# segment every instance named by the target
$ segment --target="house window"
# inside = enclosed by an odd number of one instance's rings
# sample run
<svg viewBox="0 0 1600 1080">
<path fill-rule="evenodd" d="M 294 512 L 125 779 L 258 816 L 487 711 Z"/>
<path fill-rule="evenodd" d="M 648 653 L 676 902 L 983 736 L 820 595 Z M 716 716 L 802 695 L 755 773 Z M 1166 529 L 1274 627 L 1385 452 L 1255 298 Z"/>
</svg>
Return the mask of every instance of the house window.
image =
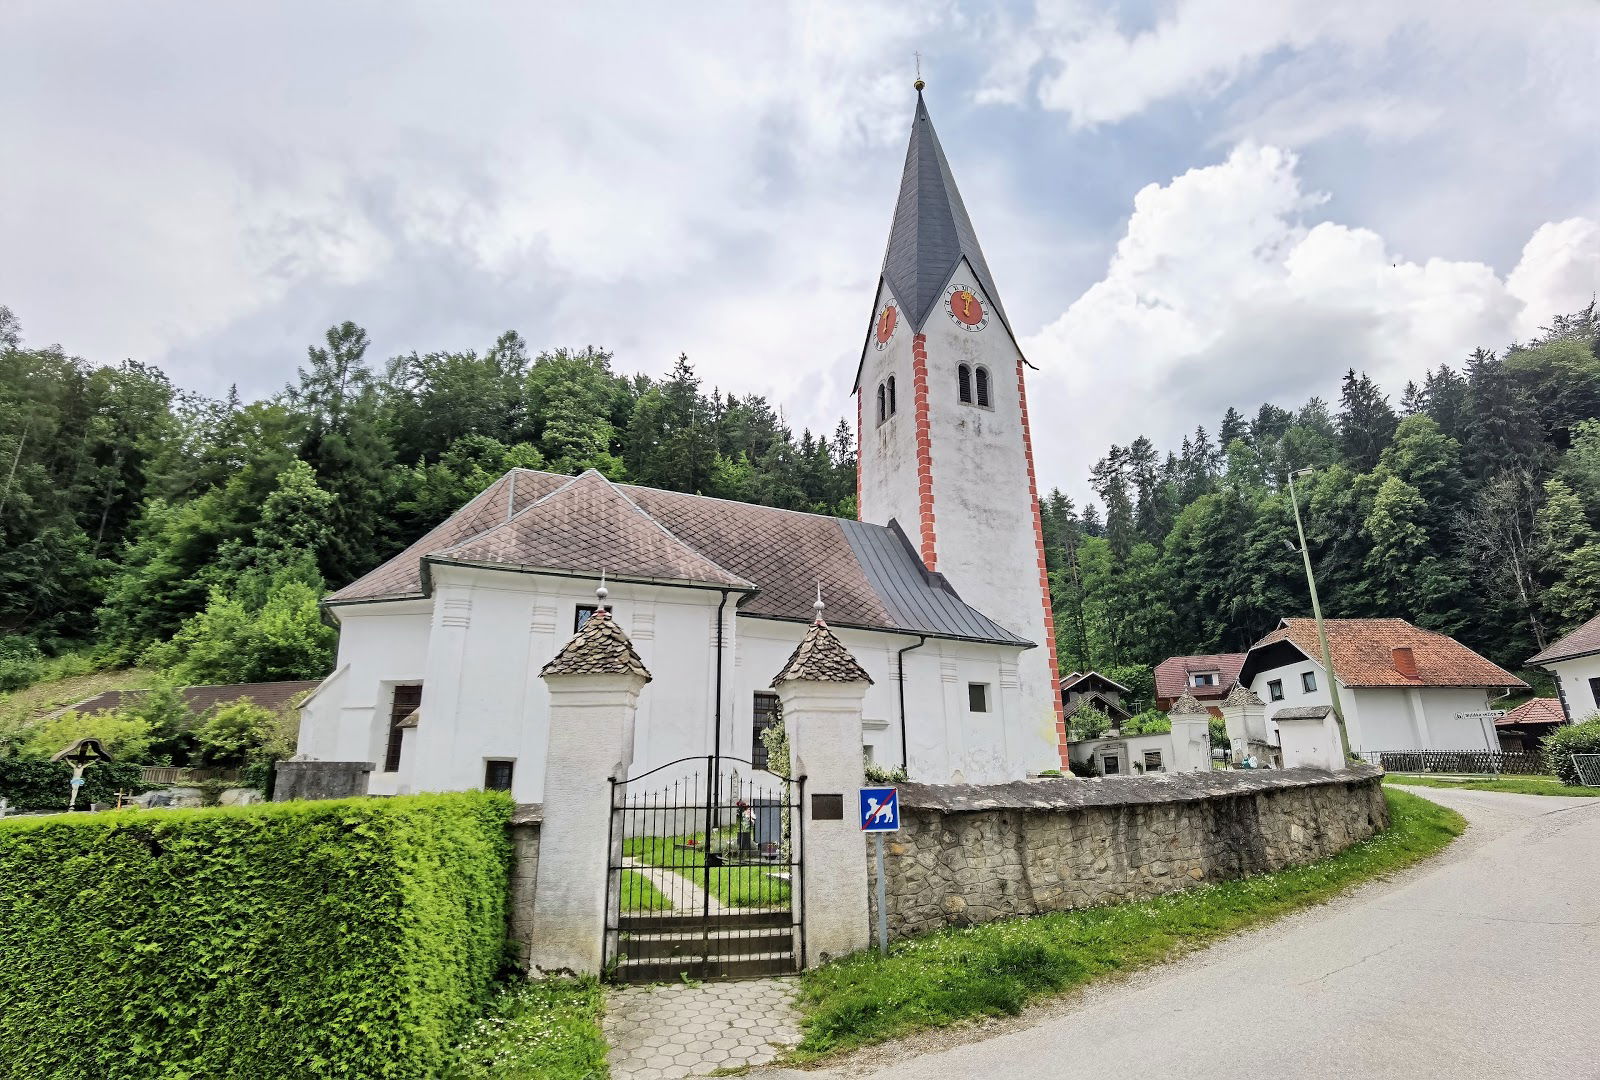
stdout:
<svg viewBox="0 0 1600 1080">
<path fill-rule="evenodd" d="M 979 366 L 974 370 L 974 379 L 976 391 L 976 404 L 981 407 L 989 408 L 991 404 L 990 395 L 990 377 L 986 368 Z"/>
<path fill-rule="evenodd" d="M 958 394 L 960 402 L 969 404 L 973 403 L 972 384 L 972 370 L 969 365 L 963 364 L 958 366 Z"/>
<path fill-rule="evenodd" d="M 1591 695 L 1597 706 L 1600 706 L 1600 677 L 1595 677 L 1588 680 Z"/>
<path fill-rule="evenodd" d="M 1206 673 L 1195 673 L 1191 675 L 1191 686 L 1196 688 L 1203 687 L 1214 687 L 1218 685 L 1219 679 L 1219 673 L 1213 672 Z"/>
<path fill-rule="evenodd" d="M 1120 774 L 1120 759 L 1118 755 L 1113 754 L 1102 757 L 1102 775 L 1108 776 Z"/>
<path fill-rule="evenodd" d="M 505 791 L 511 791 L 514 769 L 514 760 L 488 760 L 485 764 L 484 788 L 488 790 Z"/>
<path fill-rule="evenodd" d="M 601 609 L 596 605 L 576 605 L 573 629 L 574 633 L 580 630 L 592 615 Z M 611 605 L 606 605 L 604 609 L 608 612 L 612 611 Z"/>
<path fill-rule="evenodd" d="M 897 408 L 896 383 L 895 377 L 891 375 L 886 381 L 887 395 L 887 415 L 891 417 L 896 414 Z"/>
<path fill-rule="evenodd" d="M 978 683 L 968 683 L 969 711 L 976 712 L 988 712 L 988 684 Z"/>
<path fill-rule="evenodd" d="M 1317 689 L 1317 684 L 1315 672 L 1308 671 L 1302 673 L 1301 678 L 1302 688 L 1305 693 L 1314 693 Z"/>
<path fill-rule="evenodd" d="M 1157 750 L 1144 751 L 1143 760 L 1144 772 L 1163 772 L 1162 753 Z"/>
<path fill-rule="evenodd" d="M 771 692 L 762 691 L 754 693 L 754 700 L 752 734 L 752 754 L 751 761 L 754 768 L 764 770 L 769 769 L 769 757 L 767 748 L 763 739 L 763 734 L 781 722 L 781 710 L 778 695 Z"/>
<path fill-rule="evenodd" d="M 398 684 L 393 688 L 384 768 L 384 772 L 397 772 L 400 766 L 404 732 L 401 723 L 421 706 L 422 684 Z"/>
<path fill-rule="evenodd" d="M 880 426 L 887 419 L 886 394 L 886 389 L 885 385 L 880 383 L 877 389 L 876 396 L 877 414 L 877 422 Z"/>
<path fill-rule="evenodd" d="M 1284 694 L 1283 685 L 1281 680 L 1270 680 L 1267 685 L 1270 701 L 1280 701 L 1284 699 Z"/>
</svg>

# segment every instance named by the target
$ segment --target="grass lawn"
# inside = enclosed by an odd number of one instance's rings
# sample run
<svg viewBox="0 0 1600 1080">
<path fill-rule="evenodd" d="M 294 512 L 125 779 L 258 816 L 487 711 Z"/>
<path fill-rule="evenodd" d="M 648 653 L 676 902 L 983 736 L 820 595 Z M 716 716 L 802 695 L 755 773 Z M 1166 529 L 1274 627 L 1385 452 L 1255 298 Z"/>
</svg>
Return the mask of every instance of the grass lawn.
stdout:
<svg viewBox="0 0 1600 1080">
<path fill-rule="evenodd" d="M 475 1021 L 456 1049 L 457 1059 L 439 1074 L 440 1080 L 602 1080 L 610 1074 L 606 1065 L 607 1044 L 600 1025 L 604 1002 L 602 989 L 594 979 L 556 979 L 532 982 L 516 981 L 502 984 L 496 990 L 483 1017 Z"/>
<path fill-rule="evenodd" d="M 1510 776 L 1478 778 L 1457 781 L 1428 776 L 1389 773 L 1384 776 L 1385 784 L 1446 789 L 1462 789 L 1505 792 L 1521 794 L 1582 797 L 1600 797 L 1600 787 L 1566 786 L 1552 776 Z"/>
<path fill-rule="evenodd" d="M 781 906 L 789 902 L 790 884 L 774 875 L 788 870 L 787 864 L 760 864 L 706 868 L 703 833 L 690 836 L 628 838 L 624 844 L 624 855 L 648 864 L 673 870 L 699 887 L 707 889 L 721 903 L 734 908 Z"/>
<path fill-rule="evenodd" d="M 805 973 L 800 1000 L 805 1036 L 789 1059 L 797 1064 L 834 1052 L 984 1016 L 1015 1014 L 1033 998 L 1069 990 L 1098 978 L 1125 973 L 1209 943 L 1222 936 L 1331 898 L 1351 886 L 1409 865 L 1442 849 L 1466 827 L 1460 815 L 1416 795 L 1386 790 L 1392 828 L 1337 855 L 1306 866 L 1192 889 L 1147 901 L 1008 920 L 965 929 L 940 931 L 893 945 L 887 959 L 868 951 Z"/>
<path fill-rule="evenodd" d="M 633 870 L 623 870 L 621 877 L 621 911 L 625 913 L 672 910 L 673 904 L 643 875 Z"/>
</svg>

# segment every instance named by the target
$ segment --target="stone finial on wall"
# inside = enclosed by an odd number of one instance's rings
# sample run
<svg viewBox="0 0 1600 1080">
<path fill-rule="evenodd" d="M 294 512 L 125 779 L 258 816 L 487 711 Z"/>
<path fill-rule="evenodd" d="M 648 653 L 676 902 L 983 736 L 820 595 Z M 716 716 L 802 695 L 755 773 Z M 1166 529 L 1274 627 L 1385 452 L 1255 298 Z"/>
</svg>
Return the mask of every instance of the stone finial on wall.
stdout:
<svg viewBox="0 0 1600 1080">
<path fill-rule="evenodd" d="M 1208 709 L 1195 698 L 1187 689 L 1176 701 L 1168 712 L 1169 716 L 1209 715 Z"/>
<path fill-rule="evenodd" d="M 1241 684 L 1235 684 L 1222 701 L 1222 707 L 1247 705 L 1252 706 L 1260 706 L 1265 704 L 1250 688 Z"/>
<path fill-rule="evenodd" d="M 634 675 L 648 682 L 652 677 L 633 647 L 631 641 L 606 610 L 600 609 L 593 613 L 554 658 L 543 666 L 540 673 L 545 678 L 555 675 Z"/>
</svg>

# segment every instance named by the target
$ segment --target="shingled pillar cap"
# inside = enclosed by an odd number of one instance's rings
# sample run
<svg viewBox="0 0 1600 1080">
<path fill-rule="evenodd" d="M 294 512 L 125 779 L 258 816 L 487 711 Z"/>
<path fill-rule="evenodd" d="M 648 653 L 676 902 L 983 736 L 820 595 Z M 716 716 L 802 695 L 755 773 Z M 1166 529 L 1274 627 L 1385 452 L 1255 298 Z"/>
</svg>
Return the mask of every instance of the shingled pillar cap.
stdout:
<svg viewBox="0 0 1600 1080">
<path fill-rule="evenodd" d="M 834 634 L 819 615 L 770 685 L 775 688 L 785 682 L 802 681 L 837 683 L 873 683 L 872 679 L 847 648 Z"/>
<path fill-rule="evenodd" d="M 540 673 L 543 678 L 568 675 L 632 675 L 648 683 L 652 677 L 633 647 L 629 638 L 607 611 L 602 609 L 593 613 L 554 658 L 543 666 Z"/>
<path fill-rule="evenodd" d="M 1191 693 L 1186 690 L 1169 710 L 1168 716 L 1209 715 L 1208 709 L 1197 700 Z"/>
<path fill-rule="evenodd" d="M 1241 684 L 1236 684 L 1227 694 L 1222 703 L 1224 707 L 1233 706 L 1249 706 L 1266 704 L 1249 688 Z"/>
</svg>

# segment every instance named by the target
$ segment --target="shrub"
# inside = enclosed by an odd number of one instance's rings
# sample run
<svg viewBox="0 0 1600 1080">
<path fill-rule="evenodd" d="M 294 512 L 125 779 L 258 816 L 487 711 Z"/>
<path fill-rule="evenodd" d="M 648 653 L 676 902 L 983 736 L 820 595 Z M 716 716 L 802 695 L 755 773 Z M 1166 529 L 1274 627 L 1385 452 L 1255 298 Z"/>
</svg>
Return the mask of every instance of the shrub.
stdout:
<svg viewBox="0 0 1600 1080">
<path fill-rule="evenodd" d="M 151 726 L 140 717 L 109 712 L 85 714 L 69 711 L 39 722 L 30 729 L 21 749 L 23 756 L 46 759 L 83 738 L 96 737 L 116 762 L 143 763 L 151 742 Z"/>
<path fill-rule="evenodd" d="M 42 759 L 0 758 L 0 798 L 5 798 L 14 812 L 65 811 L 70 791 L 71 765 Z M 86 784 L 80 789 L 77 805 L 83 808 L 95 802 L 115 805 L 117 792 L 137 794 L 149 790 L 150 786 L 140 782 L 140 765 L 132 763 L 114 762 L 89 766 L 83 775 Z M 0 890 L 0 903 L 4 903 L 6 893 Z"/>
<path fill-rule="evenodd" d="M 1571 786 L 1580 786 L 1581 782 L 1571 758 L 1573 753 L 1600 753 L 1600 713 L 1582 722 L 1558 728 L 1544 739 L 1541 746 L 1551 771 L 1565 784 Z"/>
<path fill-rule="evenodd" d="M 0 830 L 0 1079 L 16 1080 L 228 1078 L 242 1080 L 294 1077 L 418 1080 L 439 1075 L 456 1040 L 483 1005 L 503 955 L 510 799 L 498 793 L 474 792 L 447 795 L 286 803 L 211 810 L 139 811 L 12 820 Z"/>
<path fill-rule="evenodd" d="M 212 766 L 241 767 L 273 734 L 277 725 L 277 716 L 271 711 L 256 705 L 248 699 L 242 699 L 215 710 L 196 730 L 202 763 Z"/>
</svg>

